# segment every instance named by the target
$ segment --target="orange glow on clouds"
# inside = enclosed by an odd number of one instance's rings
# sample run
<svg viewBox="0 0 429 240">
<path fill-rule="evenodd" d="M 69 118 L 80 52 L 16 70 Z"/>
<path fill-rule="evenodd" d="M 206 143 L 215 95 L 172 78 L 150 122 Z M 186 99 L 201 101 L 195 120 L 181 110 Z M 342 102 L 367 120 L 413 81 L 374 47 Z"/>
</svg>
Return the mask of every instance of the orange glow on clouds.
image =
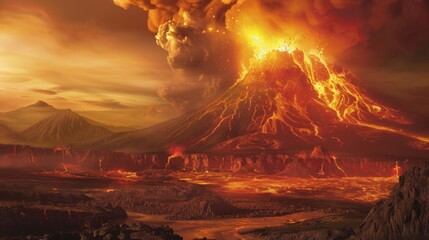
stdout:
<svg viewBox="0 0 429 240">
<path fill-rule="evenodd" d="M 156 53 L 155 43 L 142 44 L 138 36 L 134 36 L 125 32 L 109 32 L 90 24 L 80 25 L 60 22 L 38 9 L 26 7 L 6 7 L 0 14 L 0 100 L 2 104 L 0 112 L 13 110 L 24 105 L 30 104 L 39 99 L 45 100 L 59 108 L 71 108 L 82 111 L 87 110 L 107 110 L 131 107 L 150 106 L 160 104 L 165 104 L 157 95 L 156 91 L 161 83 L 170 77 L 170 70 L 163 57 Z"/>
</svg>

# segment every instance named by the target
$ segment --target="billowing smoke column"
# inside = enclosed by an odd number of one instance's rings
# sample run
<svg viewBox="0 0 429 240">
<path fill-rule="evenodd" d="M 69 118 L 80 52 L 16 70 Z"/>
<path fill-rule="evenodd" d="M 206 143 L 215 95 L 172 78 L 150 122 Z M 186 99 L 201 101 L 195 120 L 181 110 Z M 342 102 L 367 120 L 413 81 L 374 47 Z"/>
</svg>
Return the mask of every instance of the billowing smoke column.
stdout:
<svg viewBox="0 0 429 240">
<path fill-rule="evenodd" d="M 237 78 L 238 70 L 236 56 L 236 49 L 235 42 L 225 27 L 225 14 L 233 4 L 229 1 L 185 0 L 176 1 L 158 0 L 117 0 L 113 2 L 126 9 L 129 5 L 135 5 L 148 11 L 148 28 L 157 34 L 156 38 L 157 44 L 168 52 L 167 61 L 175 71 L 175 78 L 170 82 L 159 89 L 158 94 L 169 103 L 178 108 L 185 111 L 190 110 L 202 104 L 226 89 L 234 83 Z"/>
<path fill-rule="evenodd" d="M 429 1 L 421 0 L 216 0 L 114 0 L 115 4 L 124 8 L 134 5 L 148 11 L 148 28 L 157 34 L 157 43 L 168 52 L 168 61 L 177 74 L 174 80 L 158 90 L 160 96 L 180 109 L 189 110 L 218 94 L 233 84 L 243 70 L 251 63 L 251 59 L 260 57 L 269 51 L 279 49 L 285 50 L 285 45 L 291 46 L 307 52 L 311 50 L 323 51 L 324 56 L 333 57 L 358 44 L 362 52 L 353 54 L 353 58 L 389 58 L 398 51 L 411 52 L 422 47 L 429 39 Z M 371 49 L 365 52 L 365 48 Z"/>
</svg>

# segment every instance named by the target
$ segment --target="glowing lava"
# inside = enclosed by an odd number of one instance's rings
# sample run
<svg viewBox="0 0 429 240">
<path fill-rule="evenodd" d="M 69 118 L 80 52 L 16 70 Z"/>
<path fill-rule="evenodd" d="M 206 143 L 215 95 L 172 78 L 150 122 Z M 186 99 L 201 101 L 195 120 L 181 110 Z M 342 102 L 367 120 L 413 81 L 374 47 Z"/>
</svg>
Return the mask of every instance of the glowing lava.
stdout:
<svg viewBox="0 0 429 240">
<path fill-rule="evenodd" d="M 272 150 L 305 147 L 311 147 L 315 145 L 322 145 L 330 149 L 347 144 L 352 148 L 367 143 L 366 137 L 361 136 L 369 132 L 384 136 L 381 132 L 400 135 L 425 143 L 429 142 L 429 138 L 404 130 L 412 123 L 403 114 L 374 100 L 367 95 L 364 90 L 354 84 L 355 78 L 351 73 L 338 66 L 328 64 L 320 54 L 305 53 L 292 47 L 283 51 L 280 46 L 274 49 L 263 51 L 256 54 L 243 79 L 239 81 L 221 97 L 199 111 L 188 117 L 183 126 L 171 131 L 172 139 L 176 139 L 193 127 L 197 128 L 204 124 L 204 131 L 197 131 L 202 135 L 193 134 L 197 139 L 195 143 L 185 143 L 192 148 L 200 148 L 211 144 L 216 141 L 225 140 L 216 146 L 216 149 L 254 150 Z"/>
<path fill-rule="evenodd" d="M 248 12 L 257 11 L 257 7 L 240 12 L 240 5 L 232 9 L 228 15 L 226 21 L 227 27 L 236 37 L 242 48 L 241 60 L 242 66 L 242 73 L 239 82 L 246 85 L 246 92 L 235 102 L 226 99 L 219 103 L 224 105 L 225 109 L 220 117 L 214 130 L 200 140 L 204 143 L 208 138 L 216 133 L 216 129 L 226 122 L 231 127 L 233 119 L 237 118 L 243 104 L 250 100 L 249 112 L 253 111 L 252 120 L 249 128 L 257 126 L 260 133 L 276 135 L 280 132 L 286 132 L 280 128 L 288 128 L 288 131 L 297 137 L 312 141 L 309 136 L 326 140 L 326 126 L 320 118 L 326 118 L 333 124 L 353 125 L 379 131 L 393 133 L 408 137 L 417 140 L 409 144 L 419 149 L 426 149 L 429 142 L 429 137 L 406 130 L 412 121 L 396 110 L 386 106 L 370 97 L 365 91 L 356 84 L 356 76 L 337 65 L 329 64 L 325 57 L 323 48 L 317 45 L 321 41 L 298 24 L 274 27 L 266 22 L 257 20 Z M 258 104 L 264 96 L 252 96 L 252 81 L 264 81 L 266 86 L 260 85 L 256 87 L 266 88 L 266 92 L 274 89 L 275 93 L 262 100 L 265 106 L 260 109 L 252 110 L 252 104 Z M 343 139 L 337 137 L 337 142 L 342 144 Z M 279 145 L 274 141 L 271 145 Z"/>
<path fill-rule="evenodd" d="M 425 136 L 421 136 L 405 131 L 399 127 L 392 127 L 379 122 L 381 120 L 388 120 L 399 124 L 406 125 L 413 123 L 404 117 L 401 113 L 378 102 L 369 97 L 363 90 L 353 83 L 355 77 L 350 73 L 338 66 L 328 64 L 323 55 L 323 51 L 311 49 L 307 53 L 298 49 L 293 41 L 282 40 L 273 36 L 263 35 L 254 27 L 243 30 L 245 40 L 250 46 L 253 53 L 253 57 L 250 62 L 250 66 L 242 68 L 246 75 L 251 68 L 258 68 L 261 64 L 268 70 L 279 63 L 272 62 L 280 59 L 271 57 L 279 52 L 288 52 L 292 57 L 293 61 L 305 75 L 312 88 L 317 94 L 317 102 L 335 112 L 338 121 L 371 128 L 383 131 L 398 133 L 425 142 L 429 142 L 429 138 Z M 284 113 L 279 111 L 267 119 L 285 121 Z M 304 130 L 306 132 L 310 131 L 317 137 L 320 129 L 316 124 L 311 124 L 312 128 Z M 307 118 L 305 106 L 296 106 L 296 108 L 302 116 Z M 279 94 L 275 97 L 280 106 L 285 105 L 284 100 Z M 268 132 L 266 125 L 262 132 Z M 309 117 L 307 120 L 311 121 Z"/>
<path fill-rule="evenodd" d="M 244 26 L 237 35 L 245 45 L 242 50 L 250 49 L 251 55 L 242 54 L 251 60 L 242 59 L 242 77 L 230 91 L 236 91 L 233 96 L 227 95 L 211 104 L 205 111 L 200 113 L 199 120 L 209 115 L 219 115 L 213 125 L 193 146 L 210 142 L 210 138 L 217 138 L 224 127 L 228 129 L 228 141 L 220 145 L 226 148 L 244 149 L 252 144 L 253 149 L 260 141 L 264 146 L 269 145 L 268 149 L 281 149 L 282 142 L 269 136 L 292 136 L 308 142 L 313 142 L 334 140 L 340 145 L 349 140 L 332 133 L 339 127 L 331 128 L 335 125 L 352 126 L 401 135 L 414 140 L 408 144 L 418 149 L 425 149 L 429 141 L 429 137 L 417 134 L 407 129 L 413 122 L 400 112 L 384 105 L 368 96 L 366 92 L 356 84 L 356 76 L 339 66 L 327 63 L 322 50 L 310 49 L 306 51 L 300 51 L 294 38 L 269 33 L 255 26 Z M 245 132 L 253 134 L 237 139 L 233 139 L 236 132 Z M 247 122 L 242 120 L 243 116 L 247 116 L 251 120 Z M 244 128 L 237 124 L 245 124 Z"/>
<path fill-rule="evenodd" d="M 358 177 L 336 178 L 299 178 L 279 176 L 260 175 L 258 176 L 243 174 L 238 174 L 226 176 L 225 173 L 211 173 L 207 174 L 195 173 L 185 173 L 177 172 L 175 174 L 179 179 L 193 183 L 203 185 L 212 185 L 217 190 L 227 195 L 232 194 L 246 195 L 247 194 L 270 194 L 277 196 L 295 198 L 304 198 L 310 195 L 316 199 L 324 199 L 326 200 L 339 199 L 350 201 L 372 203 L 388 196 L 392 186 L 397 183 L 397 179 L 390 177 Z"/>
<path fill-rule="evenodd" d="M 399 165 L 399 163 L 400 162 L 396 161 L 395 166 L 393 169 L 394 173 L 394 177 L 397 178 L 399 178 L 399 172 L 401 168 Z"/>
<path fill-rule="evenodd" d="M 170 155 L 167 160 L 166 168 L 168 168 L 171 163 L 172 160 L 179 157 L 185 158 L 184 157 L 183 153 L 184 155 L 185 148 L 182 146 L 178 145 L 174 145 L 169 147 L 168 151 Z"/>
</svg>

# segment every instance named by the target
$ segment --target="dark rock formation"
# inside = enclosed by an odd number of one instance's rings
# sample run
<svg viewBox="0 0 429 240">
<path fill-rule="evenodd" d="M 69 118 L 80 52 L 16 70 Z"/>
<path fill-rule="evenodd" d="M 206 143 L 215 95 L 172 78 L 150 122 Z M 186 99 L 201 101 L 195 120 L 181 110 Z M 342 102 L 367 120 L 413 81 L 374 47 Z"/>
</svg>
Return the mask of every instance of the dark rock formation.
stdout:
<svg viewBox="0 0 429 240">
<path fill-rule="evenodd" d="M 0 190 L 0 201 L 29 202 L 36 202 L 42 204 L 75 204 L 88 202 L 92 200 L 91 198 L 83 194 L 64 194 L 60 193 L 40 192 L 29 192 L 10 190 Z"/>
<path fill-rule="evenodd" d="M 129 240 L 133 239 L 136 240 L 140 239 L 145 240 L 182 240 L 182 237 L 174 233 L 173 229 L 167 226 L 154 227 L 141 223 L 133 223 L 131 227 L 125 224 L 104 224 L 101 228 L 93 230 L 86 230 L 79 235 L 81 236 L 80 240 L 96 240 L 101 239 L 124 240 Z"/>
<path fill-rule="evenodd" d="M 57 232 L 45 234 L 44 236 L 30 235 L 12 238 L 16 240 L 50 240 L 106 240 L 104 239 L 113 240 L 182 240 L 182 237 L 174 233 L 173 229 L 167 226 L 154 227 L 141 223 L 134 223 L 130 226 L 123 224 L 114 224 L 105 223 L 101 227 L 95 228 L 88 227 L 82 231 L 68 232 Z M 3 238 L 7 240 L 11 238 Z"/>
<path fill-rule="evenodd" d="M 422 239 L 429 239 L 429 166 L 424 167 L 416 167 L 405 173 L 399 180 L 399 184 L 395 186 L 391 193 L 389 198 L 381 201 L 376 204 L 367 216 L 363 223 L 359 228 L 357 238 L 366 240 L 387 239 L 397 240 L 402 239 L 406 240 L 411 239 L 415 240 Z"/>
<path fill-rule="evenodd" d="M 78 230 L 84 226 L 91 226 L 98 227 L 107 222 L 114 220 L 125 219 L 127 216 L 126 212 L 120 207 L 113 207 L 111 204 L 104 207 L 96 206 L 89 206 L 85 207 L 81 206 L 52 206 L 24 204 L 20 205 L 8 205 L 4 202 L 0 207 L 0 234 L 13 234 L 44 233 L 52 231 L 65 231 Z"/>
<path fill-rule="evenodd" d="M 226 217 L 230 217 L 244 212 L 245 214 L 246 210 L 235 207 L 227 202 L 223 199 L 219 197 L 212 194 L 207 194 L 195 197 L 189 201 L 184 202 L 176 204 L 176 207 L 169 218 L 177 220 L 190 219 L 209 219 Z"/>
<path fill-rule="evenodd" d="M 247 236 L 251 236 L 250 239 L 273 240 L 346 240 L 355 235 L 352 227 L 346 226 L 344 215 L 336 215 L 319 218 L 306 220 L 301 222 L 292 223 L 279 226 L 268 227 L 241 232 L 242 235 Z M 350 224 L 351 218 L 346 220 Z"/>
<path fill-rule="evenodd" d="M 116 205 L 121 206 L 128 211 L 133 212 L 138 212 L 148 214 L 154 214 L 169 215 L 169 219 L 179 220 L 202 219 L 211 219 L 229 217 L 234 217 L 240 214 L 242 215 L 248 212 L 247 210 L 235 207 L 224 199 L 216 195 L 215 193 L 204 187 L 176 181 L 175 185 L 163 185 L 147 186 L 141 189 L 126 190 L 116 191 L 108 193 L 101 192 L 90 195 L 98 202 L 103 203 L 112 203 Z"/>
</svg>

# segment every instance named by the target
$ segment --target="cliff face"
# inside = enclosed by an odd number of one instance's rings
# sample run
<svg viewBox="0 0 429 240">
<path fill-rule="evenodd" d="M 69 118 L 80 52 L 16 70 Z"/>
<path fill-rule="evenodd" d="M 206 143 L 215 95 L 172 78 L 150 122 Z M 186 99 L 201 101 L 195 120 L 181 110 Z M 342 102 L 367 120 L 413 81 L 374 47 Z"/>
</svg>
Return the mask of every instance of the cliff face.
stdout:
<svg viewBox="0 0 429 240">
<path fill-rule="evenodd" d="M 391 193 L 389 198 L 381 201 L 374 206 L 358 230 L 357 239 L 429 239 L 429 174 L 429 166 L 420 168 L 413 168 L 400 177 L 399 184 L 395 186 Z"/>
<path fill-rule="evenodd" d="M 218 172 L 249 173 L 274 174 L 295 177 L 337 177 L 370 176 L 389 177 L 394 176 L 394 169 L 398 163 L 400 167 L 400 173 L 416 165 L 420 165 L 421 160 L 415 161 L 404 159 L 396 162 L 388 159 L 371 160 L 363 157 L 337 157 L 329 154 L 322 149 L 317 147 L 311 152 L 287 153 L 232 154 L 216 154 L 200 153 L 184 154 L 174 157 L 170 157 L 165 153 L 123 153 L 99 151 L 79 151 L 64 147 L 59 150 L 38 148 L 32 148 L 27 146 L 9 145 L 0 145 L 0 167 L 9 167 L 30 168 L 34 170 L 94 170 L 98 171 L 119 170 L 136 172 L 153 169 L 167 169 L 171 170 L 205 172 L 205 171 Z"/>
</svg>

